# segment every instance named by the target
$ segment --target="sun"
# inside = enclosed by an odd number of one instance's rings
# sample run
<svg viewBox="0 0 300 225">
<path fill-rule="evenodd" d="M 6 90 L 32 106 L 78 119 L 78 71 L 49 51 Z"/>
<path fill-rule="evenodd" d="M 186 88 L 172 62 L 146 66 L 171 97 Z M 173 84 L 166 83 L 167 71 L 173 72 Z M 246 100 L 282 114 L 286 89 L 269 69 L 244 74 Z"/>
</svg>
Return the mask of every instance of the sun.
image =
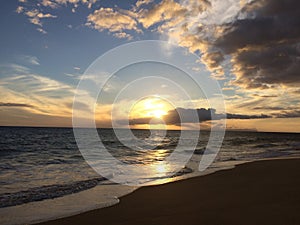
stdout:
<svg viewBox="0 0 300 225">
<path fill-rule="evenodd" d="M 168 110 L 164 102 L 159 99 L 151 98 L 144 100 L 144 108 L 145 116 L 148 117 L 159 118 L 160 120 L 163 116 L 167 115 L 167 112 Z"/>
<path fill-rule="evenodd" d="M 131 108 L 129 112 L 129 118 L 133 121 L 142 121 L 139 123 L 145 125 L 147 124 L 148 126 L 151 121 L 157 125 L 159 125 L 161 121 L 164 125 L 164 122 L 170 111 L 170 110 L 174 110 L 174 107 L 168 101 L 163 98 L 159 96 L 150 96 L 145 98 L 144 98 L 137 101 Z M 152 126 L 154 125 L 153 123 Z"/>
<path fill-rule="evenodd" d="M 164 110 L 161 110 L 157 109 L 159 110 L 154 110 L 152 113 L 154 117 L 158 118 L 162 118 L 163 116 L 167 114 Z"/>
<path fill-rule="evenodd" d="M 167 114 L 164 110 L 158 109 L 156 110 L 154 110 L 148 114 L 150 114 L 150 116 L 160 119 L 165 115 Z"/>
</svg>

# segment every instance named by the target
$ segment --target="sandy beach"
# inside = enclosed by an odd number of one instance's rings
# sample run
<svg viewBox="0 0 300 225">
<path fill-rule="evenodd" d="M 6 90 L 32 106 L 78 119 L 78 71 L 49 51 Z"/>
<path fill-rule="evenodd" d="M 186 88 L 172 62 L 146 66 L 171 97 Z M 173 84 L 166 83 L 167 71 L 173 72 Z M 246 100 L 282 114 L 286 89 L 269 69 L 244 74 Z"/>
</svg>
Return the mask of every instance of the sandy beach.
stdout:
<svg viewBox="0 0 300 225">
<path fill-rule="evenodd" d="M 142 224 L 161 225 L 178 225 L 187 224 L 207 225 L 226 224 L 230 225 L 261 224 L 278 224 L 282 225 L 291 224 L 300 224 L 300 175 L 299 171 L 300 159 L 283 159 L 279 160 L 260 161 L 244 164 L 230 170 L 220 171 L 210 175 L 198 177 L 162 185 L 145 187 L 141 188 L 133 193 L 121 198 L 120 203 L 111 207 L 92 211 L 70 217 L 42 223 L 39 225 L 51 225 L 66 224 L 75 225 L 80 224 L 117 225 L 138 225 Z"/>
</svg>

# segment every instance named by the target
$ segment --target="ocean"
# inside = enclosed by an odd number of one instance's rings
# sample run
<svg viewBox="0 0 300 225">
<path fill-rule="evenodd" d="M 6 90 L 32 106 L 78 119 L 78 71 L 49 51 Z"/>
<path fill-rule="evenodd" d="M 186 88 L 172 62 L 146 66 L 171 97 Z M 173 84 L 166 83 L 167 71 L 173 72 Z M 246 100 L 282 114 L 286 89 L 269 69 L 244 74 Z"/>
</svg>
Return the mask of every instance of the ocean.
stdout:
<svg viewBox="0 0 300 225">
<path fill-rule="evenodd" d="M 0 224 L 28 224 L 66 216 L 93 209 L 109 206 L 119 202 L 119 197 L 127 194 L 137 189 L 137 187 L 116 184 L 95 172 L 84 159 L 78 149 L 72 128 L 40 128 L 18 127 L 0 127 L 0 185 Z M 141 185 L 148 185 L 159 184 L 211 173 L 219 170 L 231 168 L 235 165 L 251 161 L 276 158 L 300 157 L 300 134 L 294 133 L 269 133 L 255 132 L 227 131 L 221 148 L 214 162 L 207 170 L 202 172 L 198 171 L 199 162 L 204 154 L 209 154 L 209 149 L 205 152 L 210 132 L 202 130 L 195 150 L 187 148 L 183 150 L 183 154 L 189 154 L 193 151 L 191 159 L 181 170 L 176 172 L 164 168 L 148 171 Z M 151 136 L 149 130 L 133 130 L 134 135 L 141 140 L 145 140 L 148 144 L 141 148 L 141 146 L 134 146 L 135 142 L 129 139 L 131 149 L 119 141 L 112 129 L 98 129 L 98 133 L 104 145 L 110 154 L 124 163 L 138 166 L 161 162 L 172 153 L 178 144 L 181 131 L 167 131 L 163 138 L 160 130 L 154 131 Z M 120 174 L 112 174 L 110 176 L 120 176 Z M 121 176 L 126 177 L 126 170 Z"/>
</svg>

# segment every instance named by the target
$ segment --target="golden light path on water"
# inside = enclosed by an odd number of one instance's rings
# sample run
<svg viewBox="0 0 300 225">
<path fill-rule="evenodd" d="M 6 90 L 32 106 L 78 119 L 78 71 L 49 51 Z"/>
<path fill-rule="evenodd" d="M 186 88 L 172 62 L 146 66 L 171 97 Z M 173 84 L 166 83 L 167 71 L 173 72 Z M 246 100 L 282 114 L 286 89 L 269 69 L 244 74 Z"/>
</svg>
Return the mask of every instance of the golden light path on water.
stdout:
<svg viewBox="0 0 300 225">
<path fill-rule="evenodd" d="M 169 102 L 160 96 L 156 95 L 157 96 L 149 96 L 141 99 L 135 103 L 132 107 L 130 111 L 129 118 L 135 120 L 148 118 L 149 120 L 148 126 L 150 130 L 166 130 L 167 128 L 164 120 L 164 116 L 168 115 L 168 112 L 176 108 Z M 153 164 L 153 166 L 149 174 L 153 174 L 150 176 L 162 178 L 155 181 L 155 182 L 162 183 L 170 182 L 173 178 L 167 178 L 172 169 L 167 163 L 163 161 L 158 162 Z M 153 159 L 161 160 L 169 154 L 163 149 L 159 150 L 151 151 L 149 153 Z M 164 139 L 166 136 L 161 134 L 151 139 L 157 143 L 158 143 Z"/>
</svg>

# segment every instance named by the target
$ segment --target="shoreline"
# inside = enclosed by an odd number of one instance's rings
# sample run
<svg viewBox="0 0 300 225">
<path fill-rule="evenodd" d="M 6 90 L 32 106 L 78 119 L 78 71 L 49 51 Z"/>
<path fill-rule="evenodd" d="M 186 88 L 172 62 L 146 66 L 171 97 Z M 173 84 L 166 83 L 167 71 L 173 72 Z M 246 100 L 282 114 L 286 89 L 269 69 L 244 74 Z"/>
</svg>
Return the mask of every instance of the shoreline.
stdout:
<svg viewBox="0 0 300 225">
<path fill-rule="evenodd" d="M 300 210 L 300 183 L 299 172 L 300 158 L 291 158 L 289 159 L 275 159 L 261 160 L 240 164 L 231 169 L 217 171 L 211 174 L 181 180 L 165 184 L 142 187 L 135 191 L 120 198 L 120 203 L 106 208 L 97 209 L 68 217 L 40 223 L 40 225 L 77 224 L 126 224 L 130 225 L 139 224 L 183 224 L 183 223 L 194 224 L 300 224 L 300 215 L 297 215 Z"/>
<path fill-rule="evenodd" d="M 61 219 L 77 215 L 87 212 L 104 208 L 119 204 L 120 199 L 134 192 L 143 186 L 138 186 L 138 187 L 119 185 L 97 185 L 97 186 L 77 193 L 65 195 L 57 198 L 47 199 L 40 201 L 35 201 L 10 207 L 0 208 L 0 217 L 2 216 L 0 223 L 4 225 L 36 224 L 54 220 Z M 176 182 L 182 180 L 190 179 L 194 177 L 204 176 L 215 173 L 217 171 L 233 169 L 237 165 L 238 165 L 250 162 L 251 161 L 227 161 L 223 162 L 217 162 L 218 166 L 201 172 L 186 173 L 182 175 L 178 176 L 161 179 L 154 181 L 149 181 L 146 186 L 153 186 Z M 73 202 L 80 202 L 80 205 L 73 205 Z M 45 212 L 44 208 L 47 208 L 47 212 Z M 102 196 L 103 191 L 106 195 Z"/>
</svg>

